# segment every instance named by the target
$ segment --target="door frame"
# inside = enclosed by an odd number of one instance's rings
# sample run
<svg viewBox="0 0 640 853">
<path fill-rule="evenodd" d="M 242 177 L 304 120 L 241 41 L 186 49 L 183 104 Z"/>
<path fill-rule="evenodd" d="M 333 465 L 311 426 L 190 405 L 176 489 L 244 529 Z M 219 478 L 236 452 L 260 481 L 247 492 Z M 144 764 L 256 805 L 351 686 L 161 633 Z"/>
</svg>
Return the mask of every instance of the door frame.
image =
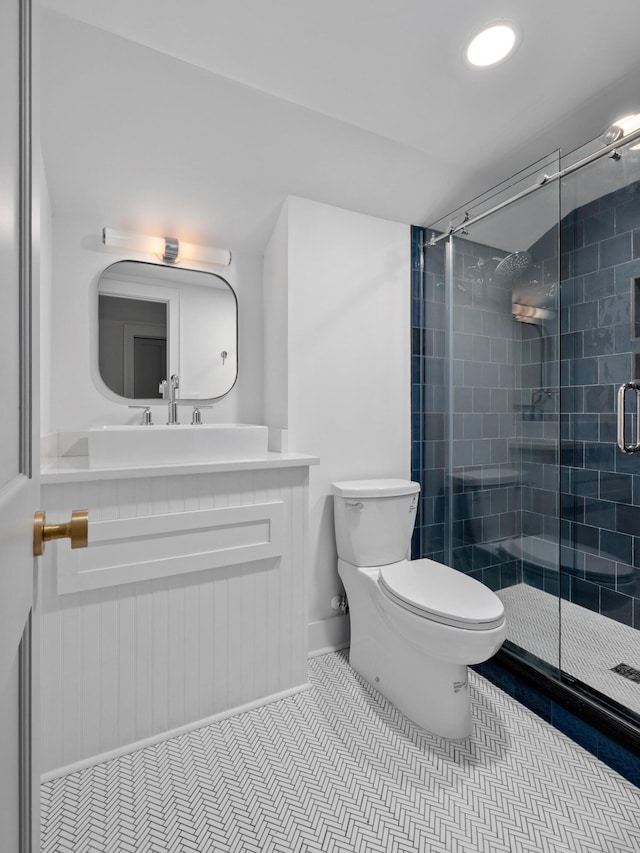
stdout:
<svg viewBox="0 0 640 853">
<path fill-rule="evenodd" d="M 19 8 L 19 267 L 20 333 L 20 473 L 32 481 L 34 473 L 34 407 L 34 393 L 38 390 L 33 371 L 34 311 L 33 218 L 34 214 L 33 185 L 33 100 L 32 96 L 33 74 L 33 33 L 32 0 L 20 0 Z M 37 777 L 34 766 L 33 737 L 33 649 L 32 634 L 34 597 L 20 644 L 18 656 L 19 680 L 18 690 L 19 696 L 19 853 L 35 853 L 39 845 L 39 798 L 36 793 Z M 37 577 L 34 570 L 34 586 Z"/>
</svg>

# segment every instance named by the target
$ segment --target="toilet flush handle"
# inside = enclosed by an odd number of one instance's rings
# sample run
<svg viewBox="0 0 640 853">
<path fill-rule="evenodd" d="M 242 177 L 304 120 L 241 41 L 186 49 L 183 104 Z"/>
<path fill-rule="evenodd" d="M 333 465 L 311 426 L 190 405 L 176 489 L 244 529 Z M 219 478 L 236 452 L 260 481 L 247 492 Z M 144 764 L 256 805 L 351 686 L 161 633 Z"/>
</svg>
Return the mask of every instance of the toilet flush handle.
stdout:
<svg viewBox="0 0 640 853">
<path fill-rule="evenodd" d="M 363 503 L 359 501 L 345 501 L 345 505 L 354 508 L 358 512 L 362 512 L 365 508 Z"/>
</svg>

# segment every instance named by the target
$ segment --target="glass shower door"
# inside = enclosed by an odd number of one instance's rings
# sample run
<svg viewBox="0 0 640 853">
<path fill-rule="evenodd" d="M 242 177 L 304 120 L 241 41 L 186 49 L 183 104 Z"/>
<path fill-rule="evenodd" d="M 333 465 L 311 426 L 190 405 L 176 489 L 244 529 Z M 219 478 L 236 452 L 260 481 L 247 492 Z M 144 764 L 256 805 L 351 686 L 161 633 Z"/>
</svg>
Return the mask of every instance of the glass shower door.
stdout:
<svg viewBox="0 0 640 853">
<path fill-rule="evenodd" d="M 618 158 L 604 157 L 562 179 L 561 262 L 561 402 L 563 433 L 561 480 L 561 582 L 562 646 L 561 667 L 566 678 L 578 681 L 602 701 L 636 715 L 640 713 L 640 452 L 628 452 L 637 441 L 637 405 L 632 387 L 618 409 L 618 387 L 640 379 L 640 152 L 632 142 Z"/>
<path fill-rule="evenodd" d="M 559 183 L 553 182 L 474 223 L 473 209 L 466 228 L 448 239 L 447 288 L 449 359 L 447 502 L 449 520 L 445 545 L 446 562 L 491 587 L 504 602 L 508 626 L 508 643 L 532 663 L 557 675 L 559 671 L 559 410 L 558 377 L 559 281 Z M 558 171 L 556 155 L 537 167 L 540 174 Z M 529 187 L 539 175 L 523 175 L 522 184 Z M 506 191 L 511 197 L 521 187 L 511 184 Z M 484 207 L 494 206 L 499 199 L 495 196 Z"/>
</svg>

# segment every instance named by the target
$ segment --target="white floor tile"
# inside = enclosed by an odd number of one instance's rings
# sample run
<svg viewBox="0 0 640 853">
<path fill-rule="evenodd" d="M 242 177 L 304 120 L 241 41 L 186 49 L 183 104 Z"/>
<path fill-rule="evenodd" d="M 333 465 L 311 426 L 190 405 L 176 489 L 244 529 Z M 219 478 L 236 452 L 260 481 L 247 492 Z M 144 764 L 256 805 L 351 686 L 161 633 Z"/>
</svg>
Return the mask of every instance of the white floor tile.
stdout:
<svg viewBox="0 0 640 853">
<path fill-rule="evenodd" d="M 132 851 L 267 853 L 306 851 L 461 853 L 632 853 L 640 849 L 640 790 L 475 673 L 471 673 L 474 719 L 474 734 L 466 741 L 450 742 L 417 729 L 349 668 L 345 654 L 331 654 L 309 661 L 313 689 L 110 762 L 42 785 L 43 853 L 92 853 Z"/>
</svg>

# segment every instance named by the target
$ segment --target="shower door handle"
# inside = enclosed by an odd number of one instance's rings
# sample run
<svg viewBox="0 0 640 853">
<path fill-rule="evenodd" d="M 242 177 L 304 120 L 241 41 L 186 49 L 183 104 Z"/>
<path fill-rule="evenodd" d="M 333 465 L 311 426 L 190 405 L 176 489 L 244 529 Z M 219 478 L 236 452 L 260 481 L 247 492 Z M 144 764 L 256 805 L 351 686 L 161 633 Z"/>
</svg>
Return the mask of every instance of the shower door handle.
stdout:
<svg viewBox="0 0 640 853">
<path fill-rule="evenodd" d="M 621 451 L 628 454 L 636 452 L 640 450 L 640 383 L 634 381 L 630 381 L 620 386 L 618 390 L 617 405 L 617 444 Z M 626 392 L 629 390 L 634 390 L 636 397 L 636 442 L 633 444 L 626 444 L 625 433 L 625 404 Z"/>
</svg>

